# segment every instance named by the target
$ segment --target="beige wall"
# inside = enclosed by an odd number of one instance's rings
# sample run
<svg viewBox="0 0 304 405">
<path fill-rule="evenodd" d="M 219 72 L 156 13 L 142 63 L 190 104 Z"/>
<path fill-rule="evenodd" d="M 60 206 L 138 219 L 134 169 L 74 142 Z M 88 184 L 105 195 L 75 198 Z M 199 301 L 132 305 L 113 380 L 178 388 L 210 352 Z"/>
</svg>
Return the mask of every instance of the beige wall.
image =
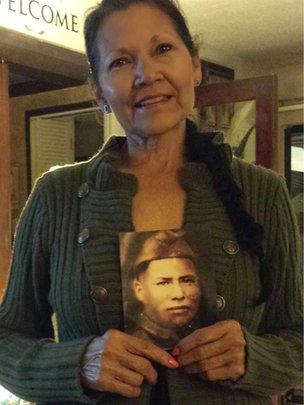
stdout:
<svg viewBox="0 0 304 405">
<path fill-rule="evenodd" d="M 18 203 L 15 207 L 12 214 L 13 220 L 18 217 L 21 210 L 27 198 L 28 191 L 27 190 L 27 173 L 26 150 L 26 128 L 25 113 L 32 110 L 61 105 L 72 104 L 92 100 L 92 95 L 89 86 L 80 86 L 78 87 L 60 90 L 13 98 L 10 99 L 10 123 L 11 139 L 12 161 L 12 165 L 18 165 L 19 171 L 17 189 L 18 197 Z"/>
<path fill-rule="evenodd" d="M 271 62 L 265 60 L 261 61 L 232 56 L 220 50 L 214 48 L 210 48 L 202 46 L 200 50 L 200 58 L 231 68 L 235 70 L 235 79 L 238 80 L 249 78 L 276 74 L 278 77 L 278 96 L 279 100 L 293 99 L 303 97 L 303 64 L 300 56 L 289 61 L 284 59 L 282 55 L 277 61 L 271 60 Z"/>
<path fill-rule="evenodd" d="M 242 73 L 245 75 L 251 75 L 251 77 L 270 75 L 275 74 L 278 78 L 278 96 L 279 100 L 286 100 L 290 99 L 303 98 L 303 64 L 299 63 L 282 66 L 278 65 L 276 66 L 272 66 L 257 64 L 247 71 L 246 70 Z"/>
<path fill-rule="evenodd" d="M 288 66 L 279 68 L 275 71 L 277 72 L 279 79 L 279 100 L 284 100 L 298 98 L 303 98 L 303 64 L 296 64 Z"/>
</svg>

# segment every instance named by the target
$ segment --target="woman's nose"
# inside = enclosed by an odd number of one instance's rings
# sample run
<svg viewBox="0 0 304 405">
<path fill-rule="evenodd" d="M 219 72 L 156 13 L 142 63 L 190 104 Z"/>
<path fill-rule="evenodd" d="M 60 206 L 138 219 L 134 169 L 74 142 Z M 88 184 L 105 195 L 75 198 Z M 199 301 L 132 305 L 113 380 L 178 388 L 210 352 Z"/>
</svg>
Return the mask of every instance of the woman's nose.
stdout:
<svg viewBox="0 0 304 405">
<path fill-rule="evenodd" d="M 157 63 L 151 58 L 147 57 L 145 58 L 138 59 L 136 66 L 135 81 L 135 86 L 149 85 L 162 78 L 162 75 L 159 69 Z"/>
</svg>

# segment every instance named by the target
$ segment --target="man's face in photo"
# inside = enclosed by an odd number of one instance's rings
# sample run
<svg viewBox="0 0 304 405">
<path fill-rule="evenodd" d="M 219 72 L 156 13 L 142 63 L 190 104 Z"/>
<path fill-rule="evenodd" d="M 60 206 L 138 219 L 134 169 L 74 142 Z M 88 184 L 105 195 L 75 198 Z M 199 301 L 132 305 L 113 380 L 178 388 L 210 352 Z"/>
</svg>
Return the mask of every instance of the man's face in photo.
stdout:
<svg viewBox="0 0 304 405">
<path fill-rule="evenodd" d="M 151 261 L 147 269 L 140 274 L 134 282 L 134 288 L 137 299 L 142 302 L 144 306 L 145 314 L 152 320 L 160 325 L 167 327 L 181 327 L 189 323 L 194 317 L 198 309 L 201 295 L 201 291 L 199 281 L 194 264 L 190 259 L 184 258 L 165 258 Z"/>
</svg>

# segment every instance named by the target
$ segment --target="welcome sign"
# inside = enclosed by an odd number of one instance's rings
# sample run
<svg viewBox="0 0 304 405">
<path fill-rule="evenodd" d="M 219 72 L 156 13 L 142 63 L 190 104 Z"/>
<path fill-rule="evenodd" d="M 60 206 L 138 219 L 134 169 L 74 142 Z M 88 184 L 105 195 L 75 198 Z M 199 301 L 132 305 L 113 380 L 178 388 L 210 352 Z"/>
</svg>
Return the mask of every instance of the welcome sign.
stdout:
<svg viewBox="0 0 304 405">
<path fill-rule="evenodd" d="M 0 26 L 34 37 L 46 42 L 49 42 L 58 46 L 68 48 L 80 52 L 84 52 L 83 29 L 83 24 L 85 15 L 88 9 L 96 5 L 96 1 L 70 0 L 0 0 Z"/>
</svg>

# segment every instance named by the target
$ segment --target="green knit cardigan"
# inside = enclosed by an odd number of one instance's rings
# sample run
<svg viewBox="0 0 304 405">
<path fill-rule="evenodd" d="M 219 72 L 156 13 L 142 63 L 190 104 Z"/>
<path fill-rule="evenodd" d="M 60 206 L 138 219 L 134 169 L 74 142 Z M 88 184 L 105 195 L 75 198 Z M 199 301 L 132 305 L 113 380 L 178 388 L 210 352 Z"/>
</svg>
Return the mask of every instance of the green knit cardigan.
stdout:
<svg viewBox="0 0 304 405">
<path fill-rule="evenodd" d="M 116 395 L 84 390 L 80 382 L 80 360 L 91 340 L 111 328 L 123 329 L 123 318 L 119 258 L 118 232 L 135 230 L 131 219 L 132 198 L 137 192 L 136 177 L 119 172 L 111 165 L 124 139 L 116 138 L 88 162 L 63 167 L 47 173 L 37 182 L 23 211 L 16 233 L 9 283 L 0 310 L 0 384 L 21 398 L 40 403 L 52 403 L 149 404 L 150 387 L 145 383 L 139 401 L 128 400 Z M 224 248 L 228 245 L 237 246 L 236 236 L 222 204 L 212 187 L 212 177 L 204 163 L 187 162 L 181 170 L 180 181 L 187 193 L 187 201 L 184 213 L 183 228 L 188 229 L 194 226 L 209 230 L 217 292 L 227 303 L 220 313 L 220 319 L 236 319 L 242 326 L 246 341 L 246 374 L 236 382 L 208 382 L 194 376 L 188 376 L 177 370 L 166 371 L 169 400 L 173 405 L 196 404 L 269 404 L 271 394 L 286 390 L 301 380 L 301 304 L 299 251 L 300 247 L 295 218 L 283 179 L 273 171 L 244 162 L 229 155 L 233 174 L 243 193 L 245 207 L 265 229 L 264 247 L 273 291 L 268 303 L 253 307 L 252 301 L 259 296 L 260 288 L 258 262 L 248 251 Z M 58 329 L 58 341 L 54 337 L 51 315 L 56 314 Z M 219 148 L 227 147 L 222 143 Z"/>
</svg>

